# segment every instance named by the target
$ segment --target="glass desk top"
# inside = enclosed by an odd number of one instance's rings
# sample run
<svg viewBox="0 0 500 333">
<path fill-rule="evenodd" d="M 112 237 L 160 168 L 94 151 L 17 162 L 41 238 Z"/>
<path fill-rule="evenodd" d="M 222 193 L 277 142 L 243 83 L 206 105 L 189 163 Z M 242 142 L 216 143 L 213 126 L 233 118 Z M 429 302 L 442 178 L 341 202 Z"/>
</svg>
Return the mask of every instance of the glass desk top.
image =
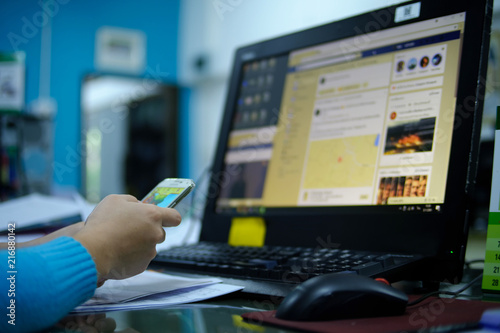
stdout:
<svg viewBox="0 0 500 333">
<path fill-rule="evenodd" d="M 228 333 L 232 332 L 245 333 L 287 333 L 298 332 L 293 330 L 247 322 L 242 319 L 241 314 L 249 312 L 276 310 L 279 304 L 279 300 L 269 299 L 250 299 L 245 293 L 238 292 L 207 301 L 176 306 L 160 309 L 155 309 L 124 311 L 115 311 L 93 315 L 75 316 L 68 316 L 47 332 L 100 332 L 147 333 L 151 332 L 194 333 Z M 475 300 L 483 298 L 479 282 L 462 294 L 462 298 Z M 469 269 L 465 270 L 463 285 L 480 274 L 481 269 Z M 400 288 L 413 294 L 415 283 L 395 283 Z M 456 289 L 461 286 L 442 283 L 440 290 Z"/>
<path fill-rule="evenodd" d="M 256 332 L 261 333 L 286 333 L 295 331 L 267 326 L 256 325 L 243 321 L 241 314 L 256 311 L 276 310 L 276 305 L 268 300 L 256 300 L 233 297 L 224 297 L 223 299 L 206 302 L 189 304 L 161 309 L 154 309 L 127 311 L 115 311 L 90 315 L 69 315 L 47 332 L 103 332 L 144 333 L 155 332 L 186 333 L 190 332 L 203 333 L 227 333 L 231 332 L 246 333 Z"/>
</svg>

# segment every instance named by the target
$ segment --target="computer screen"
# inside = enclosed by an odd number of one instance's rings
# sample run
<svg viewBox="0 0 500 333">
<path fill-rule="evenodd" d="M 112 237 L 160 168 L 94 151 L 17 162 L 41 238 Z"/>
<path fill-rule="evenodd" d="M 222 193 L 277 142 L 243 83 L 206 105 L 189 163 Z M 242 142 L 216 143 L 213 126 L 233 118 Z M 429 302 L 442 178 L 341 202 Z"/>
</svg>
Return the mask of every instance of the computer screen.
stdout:
<svg viewBox="0 0 500 333">
<path fill-rule="evenodd" d="M 266 228 L 265 245 L 347 248 L 360 250 L 418 254 L 429 259 L 421 273 L 426 275 L 425 279 L 457 281 L 461 278 L 468 232 L 468 217 L 476 172 L 490 30 L 492 5 L 490 0 L 477 2 L 420 0 L 408 2 L 242 47 L 236 50 L 204 214 L 200 241 L 226 242 L 235 216 L 263 218 Z M 406 272 L 412 277 L 418 278 L 416 272 Z"/>
<path fill-rule="evenodd" d="M 402 205 L 429 204 L 424 209 L 431 210 L 439 209 L 444 200 L 453 130 L 453 112 L 456 101 L 459 64 L 466 12 L 457 13 L 372 33 L 290 51 L 289 53 L 248 61 L 243 64 L 238 95 L 225 155 L 225 171 L 234 177 L 228 177 L 228 185 L 222 188 L 217 203 L 217 210 L 253 211 L 274 207 L 363 205 Z"/>
</svg>

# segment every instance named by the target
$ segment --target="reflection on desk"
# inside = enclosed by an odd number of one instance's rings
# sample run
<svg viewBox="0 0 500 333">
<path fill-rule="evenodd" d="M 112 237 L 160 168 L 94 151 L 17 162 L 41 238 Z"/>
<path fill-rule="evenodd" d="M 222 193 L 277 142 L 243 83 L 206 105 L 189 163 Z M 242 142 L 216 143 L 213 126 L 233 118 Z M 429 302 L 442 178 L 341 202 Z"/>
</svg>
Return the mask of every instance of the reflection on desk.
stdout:
<svg viewBox="0 0 500 333">
<path fill-rule="evenodd" d="M 132 333 L 167 332 L 171 333 L 202 332 L 235 332 L 282 333 L 295 332 L 290 330 L 254 325 L 243 321 L 241 314 L 251 311 L 256 311 L 260 309 L 247 307 L 244 305 L 238 306 L 197 303 L 183 306 L 177 306 L 172 308 L 130 311 L 120 311 L 103 314 L 80 316 L 68 316 L 51 329 L 50 332 L 123 332 Z M 251 302 L 247 300 L 235 299 L 228 303 L 234 303 L 245 304 Z"/>
<path fill-rule="evenodd" d="M 139 310 L 131 311 L 119 311 L 87 316 L 70 316 L 63 319 L 60 323 L 50 330 L 50 332 L 92 332 L 89 326 L 94 327 L 95 332 L 139 332 L 143 333 L 156 332 L 198 332 L 222 332 L 227 333 L 232 332 L 245 333 L 243 332 L 290 333 L 297 331 L 284 328 L 280 328 L 268 325 L 260 325 L 256 322 L 247 322 L 242 319 L 241 314 L 257 311 L 272 311 L 278 308 L 281 298 L 272 298 L 268 299 L 262 298 L 254 299 L 248 298 L 248 294 L 237 292 L 232 294 L 207 301 L 160 309 Z M 441 289 L 452 290 L 457 290 L 481 273 L 482 269 L 466 269 L 463 284 L 454 285 L 445 283 L 441 283 Z M 481 300 L 483 296 L 480 287 L 480 282 L 469 290 L 461 299 Z M 405 282 L 397 285 L 409 293 L 415 292 L 417 283 Z M 438 322 L 427 322 L 431 327 Z"/>
</svg>

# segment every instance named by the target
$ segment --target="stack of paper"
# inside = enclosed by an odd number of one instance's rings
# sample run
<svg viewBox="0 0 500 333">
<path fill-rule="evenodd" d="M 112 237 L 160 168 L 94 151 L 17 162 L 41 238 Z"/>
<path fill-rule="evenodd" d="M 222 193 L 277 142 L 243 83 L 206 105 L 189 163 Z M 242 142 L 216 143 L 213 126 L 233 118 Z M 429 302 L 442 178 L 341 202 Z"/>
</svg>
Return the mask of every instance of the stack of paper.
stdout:
<svg viewBox="0 0 500 333">
<path fill-rule="evenodd" d="M 195 279 L 169 275 L 152 271 L 146 271 L 138 275 L 124 280 L 109 280 L 101 287 L 97 289 L 95 294 L 92 298 L 82 305 L 74 309 L 73 312 L 78 313 L 89 313 L 151 308 L 157 308 L 189 303 L 208 299 L 226 294 L 243 289 L 243 287 L 219 283 L 222 281 L 213 278 L 199 279 Z"/>
<path fill-rule="evenodd" d="M 87 204 L 79 197 L 74 197 L 74 200 L 70 199 L 44 195 L 36 193 L 32 194 L 0 203 L 0 232 L 7 230 L 9 223 L 15 223 L 15 230 L 18 232 L 29 229 L 31 230 L 36 229 L 64 226 L 68 224 L 85 220 L 93 207 Z"/>
</svg>

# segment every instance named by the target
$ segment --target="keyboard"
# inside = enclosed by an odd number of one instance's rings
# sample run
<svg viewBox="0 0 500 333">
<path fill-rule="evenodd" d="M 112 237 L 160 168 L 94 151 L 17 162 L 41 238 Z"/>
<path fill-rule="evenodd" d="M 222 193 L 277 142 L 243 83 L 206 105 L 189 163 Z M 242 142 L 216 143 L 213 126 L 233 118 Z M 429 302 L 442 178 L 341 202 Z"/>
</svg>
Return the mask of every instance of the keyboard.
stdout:
<svg viewBox="0 0 500 333">
<path fill-rule="evenodd" d="M 175 247 L 159 252 L 153 261 L 153 266 L 165 268 L 169 271 L 173 271 L 201 275 L 217 276 L 230 283 L 240 285 L 245 282 L 246 292 L 269 294 L 284 296 L 299 283 L 322 274 L 344 272 L 374 277 L 381 276 L 385 277 L 389 274 L 420 259 L 420 256 L 385 253 L 371 253 L 359 251 L 336 249 L 277 246 L 251 247 L 233 246 L 223 243 L 202 242 L 185 246 Z M 262 287 L 265 291 L 259 292 Z"/>
</svg>

